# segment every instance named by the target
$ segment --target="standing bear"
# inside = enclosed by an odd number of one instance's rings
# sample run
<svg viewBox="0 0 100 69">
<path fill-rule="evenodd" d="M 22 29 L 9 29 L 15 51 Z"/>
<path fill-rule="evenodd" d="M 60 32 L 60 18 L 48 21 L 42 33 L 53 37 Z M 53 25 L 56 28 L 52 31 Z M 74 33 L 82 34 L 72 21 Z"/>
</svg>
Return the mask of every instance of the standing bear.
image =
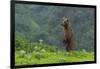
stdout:
<svg viewBox="0 0 100 69">
<path fill-rule="evenodd" d="M 70 23 L 68 17 L 63 17 L 63 22 L 62 27 L 63 25 L 64 38 L 63 42 L 67 51 L 69 52 L 75 49 L 75 43 L 74 34 Z"/>
</svg>

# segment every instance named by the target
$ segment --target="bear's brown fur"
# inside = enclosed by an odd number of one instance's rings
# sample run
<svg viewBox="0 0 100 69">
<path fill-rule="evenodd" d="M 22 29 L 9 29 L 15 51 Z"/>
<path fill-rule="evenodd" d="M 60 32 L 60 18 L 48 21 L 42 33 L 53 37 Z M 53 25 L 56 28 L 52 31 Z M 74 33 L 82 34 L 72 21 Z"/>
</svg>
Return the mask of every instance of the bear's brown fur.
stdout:
<svg viewBox="0 0 100 69">
<path fill-rule="evenodd" d="M 75 44 L 74 35 L 69 21 L 68 17 L 63 17 L 63 25 L 62 23 L 63 27 L 64 34 L 64 38 L 63 42 L 65 46 L 67 51 L 70 51 L 74 50 L 75 46 Z"/>
</svg>

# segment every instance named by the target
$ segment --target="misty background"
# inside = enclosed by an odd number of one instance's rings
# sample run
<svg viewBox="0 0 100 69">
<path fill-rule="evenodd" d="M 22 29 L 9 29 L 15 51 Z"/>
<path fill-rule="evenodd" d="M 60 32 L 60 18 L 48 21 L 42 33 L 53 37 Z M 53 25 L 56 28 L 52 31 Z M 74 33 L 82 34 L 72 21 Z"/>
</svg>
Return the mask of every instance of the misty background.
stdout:
<svg viewBox="0 0 100 69">
<path fill-rule="evenodd" d="M 62 22 L 62 17 L 67 16 L 69 17 L 69 20 L 70 22 L 74 33 L 76 45 L 76 50 L 79 50 L 77 51 L 84 49 L 87 51 L 93 51 L 94 49 L 94 8 L 90 8 L 76 7 L 60 6 L 56 6 L 40 5 L 36 5 L 20 4 L 16 4 L 15 7 L 15 33 L 16 37 L 19 36 L 23 38 L 24 38 L 30 42 L 34 43 L 35 42 L 39 42 L 40 39 L 44 41 L 43 42 L 48 44 L 50 45 L 54 45 L 58 47 L 59 48 L 60 48 L 64 47 L 62 42 L 64 38 L 63 33 L 63 27 L 61 26 Z"/>
</svg>

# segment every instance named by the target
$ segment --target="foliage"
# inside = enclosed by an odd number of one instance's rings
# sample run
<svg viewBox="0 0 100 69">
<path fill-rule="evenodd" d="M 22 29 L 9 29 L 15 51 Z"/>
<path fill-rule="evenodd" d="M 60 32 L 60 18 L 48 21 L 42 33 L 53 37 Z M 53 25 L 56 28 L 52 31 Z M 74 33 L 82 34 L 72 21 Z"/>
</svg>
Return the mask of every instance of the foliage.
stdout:
<svg viewBox="0 0 100 69">
<path fill-rule="evenodd" d="M 35 64 L 33 65 L 38 64 L 45 64 L 60 63 L 75 62 L 80 62 L 89 61 L 93 61 L 94 59 L 94 53 L 92 52 L 88 52 L 83 49 L 82 51 L 77 51 L 67 52 L 61 49 L 57 48 L 57 46 L 51 46 L 48 44 L 41 42 L 31 43 L 28 41 L 24 39 L 26 38 L 16 37 L 16 48 L 15 57 L 15 61 L 16 65 L 25 64 Z"/>
<path fill-rule="evenodd" d="M 54 52 L 58 50 L 58 48 L 57 47 L 52 45 L 52 47 L 49 45 L 45 43 L 37 42 L 33 42 L 35 43 L 30 42 L 24 38 L 17 36 L 16 38 L 15 45 L 16 51 L 18 51 L 23 50 L 27 52 L 25 53 L 29 53 L 35 51 L 33 52 L 37 52 L 41 51 L 42 52 L 43 51 Z"/>
<path fill-rule="evenodd" d="M 77 62 L 92 61 L 94 61 L 94 53 L 93 52 L 79 51 L 80 52 L 76 51 L 70 52 L 59 51 L 53 52 L 48 49 L 47 50 L 43 49 L 42 49 L 39 51 L 38 52 L 36 48 L 35 52 L 33 49 L 33 52 L 25 54 L 21 53 L 21 51 L 16 51 L 16 58 L 15 56 L 16 65 L 27 64 L 25 65 L 31 64 L 35 65 L 36 64 L 45 64 L 60 63 L 64 63 Z"/>
<path fill-rule="evenodd" d="M 68 16 L 69 18 L 69 20 L 72 26 L 72 30 L 73 28 L 76 44 L 76 50 L 78 51 L 82 51 L 80 50 L 85 49 L 87 51 L 94 51 L 94 8 L 90 8 L 74 7 L 65 6 L 67 7 L 52 6 L 44 5 L 46 6 L 42 5 L 34 5 L 20 4 L 16 4 L 15 7 L 15 33 L 17 36 L 21 36 L 22 38 L 22 36 L 27 40 L 33 43 L 34 42 L 38 42 L 39 38 L 40 39 L 44 40 L 44 42 L 51 46 L 53 45 L 58 47 L 56 48 L 62 48 L 60 47 L 64 45 L 63 44 L 62 42 L 64 37 L 63 34 L 63 29 L 61 25 L 62 21 L 62 17 L 64 16 Z M 24 41 L 24 43 L 22 42 L 26 48 L 27 44 Z M 30 44 L 28 45 L 29 47 L 30 45 Z M 25 47 L 21 48 L 24 49 L 24 48 Z"/>
<path fill-rule="evenodd" d="M 35 5 L 17 4 L 15 6 L 15 43 L 15 61 L 16 65 L 25 64 L 43 64 L 60 63 L 64 63 L 79 62 L 90 61 L 94 61 L 94 24 L 94 9 L 92 8 L 69 7 L 49 6 Z M 68 16 L 72 26 L 74 33 L 76 43 L 76 47 L 75 51 L 70 52 L 66 52 L 64 49 L 63 41 L 64 37 L 63 32 L 63 28 L 61 25 L 63 16 Z"/>
</svg>

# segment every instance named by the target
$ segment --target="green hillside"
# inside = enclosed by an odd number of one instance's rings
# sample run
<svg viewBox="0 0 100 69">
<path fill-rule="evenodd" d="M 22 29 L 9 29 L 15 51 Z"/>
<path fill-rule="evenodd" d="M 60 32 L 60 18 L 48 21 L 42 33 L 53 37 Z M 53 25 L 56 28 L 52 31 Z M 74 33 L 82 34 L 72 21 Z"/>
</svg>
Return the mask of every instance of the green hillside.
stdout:
<svg viewBox="0 0 100 69">
<path fill-rule="evenodd" d="M 36 42 L 40 39 L 44 40 L 44 42 L 49 43 L 47 44 L 54 45 L 59 47 L 63 46 L 63 43 L 62 42 L 64 38 L 63 33 L 63 29 L 61 25 L 62 23 L 62 17 L 64 16 L 68 16 L 70 20 L 74 33 L 76 44 L 76 50 L 80 50 L 84 49 L 88 51 L 94 50 L 94 8 L 87 8 L 67 7 L 51 6 L 34 5 L 20 4 L 16 4 L 15 9 L 15 28 L 16 36 L 19 36 L 24 37 L 31 42 Z"/>
<path fill-rule="evenodd" d="M 94 8 L 90 8 L 74 7 L 53 6 L 34 5 L 20 4 L 16 4 L 15 7 L 15 51 L 16 49 L 15 56 L 15 61 L 16 65 L 23 64 L 42 64 L 57 63 L 74 62 L 91 61 L 95 60 L 94 59 Z M 76 46 L 74 51 L 70 52 L 67 52 L 63 43 L 64 36 L 63 33 L 63 27 L 61 26 L 62 22 L 62 18 L 65 16 L 69 17 L 69 20 L 70 22 L 74 33 Z"/>
</svg>

